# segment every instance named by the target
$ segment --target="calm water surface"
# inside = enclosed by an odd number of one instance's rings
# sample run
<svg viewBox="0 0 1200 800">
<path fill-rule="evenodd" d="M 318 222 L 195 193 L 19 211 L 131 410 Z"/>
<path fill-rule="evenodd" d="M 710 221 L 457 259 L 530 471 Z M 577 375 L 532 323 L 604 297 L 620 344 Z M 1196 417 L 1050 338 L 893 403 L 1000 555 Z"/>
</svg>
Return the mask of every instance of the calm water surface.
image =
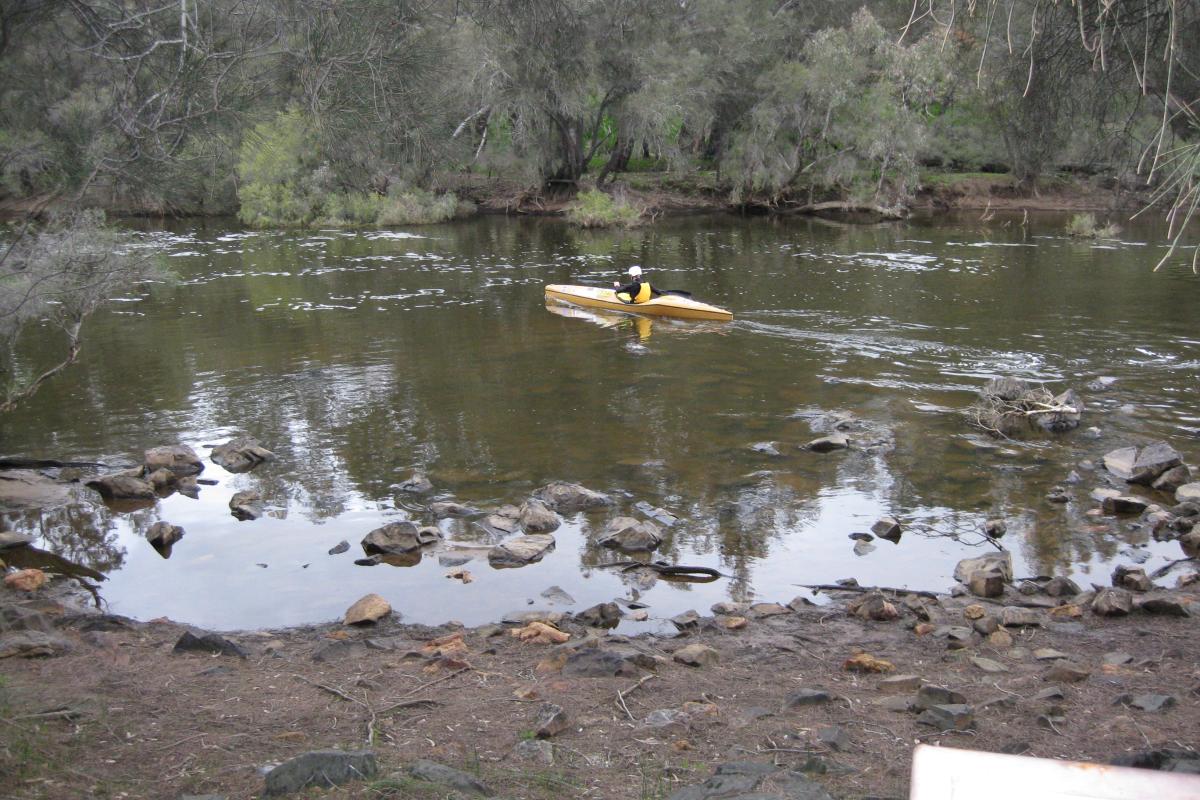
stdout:
<svg viewBox="0 0 1200 800">
<path fill-rule="evenodd" d="M 1164 437 L 1200 467 L 1200 281 L 1184 266 L 1192 252 L 1155 274 L 1162 231 L 1127 226 L 1120 241 L 1087 244 L 1063 236 L 1064 218 L 931 220 L 853 227 L 810 221 L 696 217 L 626 233 L 580 232 L 552 220 L 487 218 L 450 225 L 383 232 L 249 232 L 227 223 L 185 223 L 141 234 L 165 246 L 178 281 L 132 294 L 89 322 L 83 360 L 24 408 L 0 419 L 0 453 L 121 463 L 158 444 L 210 445 L 247 432 L 279 455 L 278 462 L 239 476 L 209 465 L 199 501 L 175 495 L 139 512 L 112 512 L 87 489 L 61 509 L 8 515 L 9 526 L 36 533 L 46 547 L 109 574 L 101 592 L 112 611 L 140 618 L 164 616 L 222 630 L 276 626 L 334 619 L 364 593 L 379 592 L 409 621 L 482 623 L 514 610 L 548 607 L 540 592 L 556 584 L 576 598 L 569 611 L 639 592 L 656 620 L 724 599 L 786 601 L 804 591 L 795 585 L 855 576 L 862 583 L 945 590 L 957 560 L 989 549 L 977 532 L 985 518 L 1004 516 L 1019 575 L 1060 574 L 1106 583 L 1113 564 L 1149 557 L 1148 568 L 1179 556 L 1177 544 L 1156 544 L 1134 520 L 1088 517 L 1088 492 L 1101 478 L 1079 464 L 1118 446 Z M 392 519 L 426 520 L 425 501 L 395 488 L 416 469 L 429 474 L 440 496 L 487 509 L 520 501 L 551 479 L 579 482 L 619 498 L 612 512 L 569 517 L 544 562 L 500 571 L 476 558 L 469 586 L 447 578 L 436 547 L 411 566 L 355 567 L 363 535 Z M 1012 375 L 1082 392 L 1088 407 L 1083 424 L 1101 431 L 996 443 L 972 431 L 957 412 L 994 375 Z M 543 303 L 545 283 L 607 283 L 635 262 L 662 288 L 682 288 L 736 313 L 733 323 L 691 323 L 566 313 Z M 592 544 L 609 518 L 644 500 L 680 516 L 659 556 L 671 562 L 712 566 L 731 576 L 709 584 L 644 583 L 596 565 L 621 558 Z M 820 434 L 826 412 L 842 412 L 892 433 L 894 450 L 815 455 L 796 448 Z M 906 525 L 905 537 L 857 556 L 849 537 L 889 513 Z M 227 512 L 230 496 L 248 487 L 261 491 L 269 511 L 260 521 L 238 522 Z M 160 518 L 185 527 L 186 536 L 165 560 L 142 537 Z M 486 545 L 492 537 L 472 521 L 443 521 L 447 542 Z M 1049 504 L 1045 492 L 1078 471 L 1068 505 Z M 782 454 L 771 458 L 750 448 L 769 440 Z M 27 345 L 30 359 L 49 346 L 47 336 Z M 353 549 L 335 557 L 326 552 L 344 539 Z"/>
</svg>

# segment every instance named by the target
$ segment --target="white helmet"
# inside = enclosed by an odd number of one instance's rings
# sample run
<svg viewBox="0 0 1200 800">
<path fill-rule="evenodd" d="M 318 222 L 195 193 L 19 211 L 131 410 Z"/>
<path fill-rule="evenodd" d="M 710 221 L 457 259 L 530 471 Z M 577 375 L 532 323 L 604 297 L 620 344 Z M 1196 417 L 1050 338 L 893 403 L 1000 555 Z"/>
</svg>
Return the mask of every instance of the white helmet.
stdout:
<svg viewBox="0 0 1200 800">
<path fill-rule="evenodd" d="M 629 268 L 627 272 L 629 276 L 636 278 L 642 277 L 642 270 L 640 266 L 634 265 Z"/>
</svg>

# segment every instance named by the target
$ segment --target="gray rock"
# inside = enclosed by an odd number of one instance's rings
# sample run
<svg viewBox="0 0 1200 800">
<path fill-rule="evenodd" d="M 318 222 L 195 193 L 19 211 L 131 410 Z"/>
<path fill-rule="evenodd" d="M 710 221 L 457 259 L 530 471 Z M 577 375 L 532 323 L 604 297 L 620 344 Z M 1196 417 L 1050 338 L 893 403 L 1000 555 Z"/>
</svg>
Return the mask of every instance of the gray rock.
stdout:
<svg viewBox="0 0 1200 800">
<path fill-rule="evenodd" d="M 623 613 L 615 603 L 609 602 L 595 605 L 574 615 L 573 619 L 580 624 L 590 627 L 601 628 L 612 628 L 618 626 Z"/>
<path fill-rule="evenodd" d="M 1118 588 L 1104 588 L 1097 592 L 1091 603 L 1092 613 L 1098 616 L 1107 617 L 1125 616 L 1133 611 L 1133 597 L 1127 590 Z"/>
<path fill-rule="evenodd" d="M 1189 467 L 1183 463 L 1162 473 L 1152 484 L 1152 488 L 1168 493 L 1174 493 L 1182 486 L 1190 482 L 1192 477 Z"/>
<path fill-rule="evenodd" d="M 72 644 L 62 636 L 37 630 L 28 629 L 0 635 L 0 659 L 15 657 L 31 658 L 36 657 L 52 657 L 59 656 L 71 651 Z"/>
<path fill-rule="evenodd" d="M 830 702 L 833 698 L 831 694 L 824 690 L 809 688 L 802 688 L 787 695 L 783 702 L 783 710 L 790 710 L 806 706 L 817 705 Z"/>
<path fill-rule="evenodd" d="M 1168 594 L 1152 594 L 1140 599 L 1136 603 L 1136 607 L 1146 613 L 1177 617 L 1191 617 L 1193 609 L 1192 604 L 1180 596 Z"/>
<path fill-rule="evenodd" d="M 1200 502 L 1200 482 L 1193 482 L 1182 485 L 1175 490 L 1175 497 L 1176 503 Z"/>
<path fill-rule="evenodd" d="M 1102 501 L 1101 506 L 1104 513 L 1112 515 L 1126 515 L 1139 514 L 1145 511 L 1149 504 L 1147 500 L 1131 495 L 1118 495 L 1114 496 L 1106 496 Z"/>
<path fill-rule="evenodd" d="M 429 504 L 429 511 L 436 519 L 440 519 L 456 517 L 468 517 L 478 512 L 474 509 L 469 507 L 455 502 L 445 501 L 434 502 Z"/>
<path fill-rule="evenodd" d="M 977 667 L 986 673 L 1000 673 L 1009 672 L 1008 667 L 994 660 L 985 657 L 975 656 L 969 660 Z"/>
<path fill-rule="evenodd" d="M 86 486 L 95 490 L 106 500 L 154 500 L 157 496 L 152 484 L 140 478 L 123 473 L 119 473 L 102 477 L 85 483 Z"/>
<path fill-rule="evenodd" d="M 257 490 L 244 490 L 234 494 L 228 504 L 232 516 L 242 521 L 254 520 L 260 518 L 263 513 L 262 497 Z"/>
<path fill-rule="evenodd" d="M 1146 694 L 1138 695 L 1122 694 L 1115 699 L 1114 705 L 1123 705 L 1149 712 L 1157 712 L 1176 706 L 1178 701 L 1174 696 L 1158 694 Z"/>
<path fill-rule="evenodd" d="M 736 762 L 723 764 L 716 768 L 715 774 L 700 784 L 682 788 L 670 794 L 666 800 L 715 800 L 719 798 L 733 800 L 832 800 L 831 796 L 818 783 L 798 772 L 758 762 Z"/>
<path fill-rule="evenodd" d="M 378 554 L 401 554 L 417 551 L 424 545 L 436 542 L 438 537 L 428 529 L 419 529 L 412 521 L 398 521 L 387 524 L 368 533 L 361 542 L 364 552 L 369 555 Z"/>
<path fill-rule="evenodd" d="M 687 630 L 697 628 L 699 625 L 700 617 L 697 611 L 690 609 L 671 618 L 671 622 L 680 630 Z"/>
<path fill-rule="evenodd" d="M 226 443 L 213 448 L 210 455 L 212 461 L 228 471 L 234 473 L 243 473 L 255 468 L 261 464 L 275 460 L 275 454 L 261 446 L 257 439 L 250 437 L 238 437 Z"/>
<path fill-rule="evenodd" d="M 765 442 L 758 442 L 750 445 L 751 451 L 763 455 L 774 457 L 780 456 L 781 454 L 777 446 L 774 442 L 767 441 Z"/>
<path fill-rule="evenodd" d="M 328 551 L 328 555 L 335 555 L 343 553 L 349 550 L 350 546 L 347 541 L 343 540 Z"/>
<path fill-rule="evenodd" d="M 540 596 L 548 600 L 553 603 L 568 605 L 574 604 L 576 601 L 573 597 L 559 586 L 554 585 L 541 592 Z"/>
<path fill-rule="evenodd" d="M 172 652 L 177 654 L 191 652 L 196 652 L 236 657 L 246 659 L 249 654 L 245 649 L 236 643 L 216 633 L 202 631 L 198 634 L 188 630 L 181 635 L 174 646 Z"/>
<path fill-rule="evenodd" d="M 938 705 L 961 705 L 966 703 L 965 697 L 961 694 L 946 687 L 933 685 L 924 685 L 916 692 L 915 705 L 922 710 Z"/>
<path fill-rule="evenodd" d="M 1086 681 L 1092 672 L 1085 667 L 1073 662 L 1064 660 L 1056 662 L 1043 676 L 1044 680 L 1056 683 L 1076 683 Z"/>
<path fill-rule="evenodd" d="M 551 703 L 544 703 L 539 709 L 534 725 L 535 736 L 540 739 L 552 738 L 567 729 L 569 725 L 568 716 L 561 706 Z"/>
<path fill-rule="evenodd" d="M 1003 596 L 1005 585 L 1004 576 L 997 570 L 976 570 L 970 574 L 967 584 L 969 591 L 977 597 L 994 598 Z"/>
<path fill-rule="evenodd" d="M 1056 686 L 1050 686 L 1036 693 L 1032 699 L 1039 702 L 1050 701 L 1060 701 L 1065 699 L 1065 692 L 1062 687 Z"/>
<path fill-rule="evenodd" d="M 1167 471 L 1182 464 L 1182 456 L 1172 447 L 1164 441 L 1156 441 L 1140 449 L 1132 466 L 1132 476 L 1126 479 L 1130 482 L 1150 485 L 1160 476 Z"/>
<path fill-rule="evenodd" d="M 557 513 L 548 508 L 545 503 L 535 498 L 531 498 L 521 505 L 518 522 L 527 532 L 536 533 L 548 533 L 557 529 L 562 522 Z"/>
<path fill-rule="evenodd" d="M 847 449 L 849 446 L 849 440 L 846 436 L 839 434 L 834 434 L 816 439 L 808 443 L 804 448 L 813 452 L 822 453 L 832 452 L 836 450 Z"/>
<path fill-rule="evenodd" d="M 399 491 L 412 494 L 424 494 L 432 491 L 434 486 L 427 476 L 420 472 L 414 472 L 409 478 L 399 483 L 394 487 Z"/>
<path fill-rule="evenodd" d="M 1011 552 L 1006 551 L 994 553 L 989 553 L 976 558 L 966 559 L 959 562 L 954 571 L 954 578 L 961 583 L 967 583 L 971 574 L 979 570 L 995 570 L 1000 572 L 1006 582 L 1011 582 L 1013 577 Z"/>
<path fill-rule="evenodd" d="M 538 763 L 549 766 L 554 764 L 554 747 L 549 741 L 534 739 L 520 741 L 514 746 L 513 751 L 514 756 L 522 760 Z"/>
<path fill-rule="evenodd" d="M 179 476 L 196 475 L 203 471 L 204 466 L 197 454 L 191 447 L 185 445 L 161 446 L 144 451 L 144 464 L 147 474 L 159 469 L 166 469 Z"/>
<path fill-rule="evenodd" d="M 998 621 L 994 616 L 985 616 L 973 621 L 972 628 L 978 633 L 983 636 L 988 636 L 998 630 L 1000 626 Z"/>
<path fill-rule="evenodd" d="M 665 527 L 670 527 L 678 522 L 678 517 L 672 513 L 661 508 L 652 506 L 647 501 L 640 501 L 634 504 L 634 508 L 647 517 Z"/>
<path fill-rule="evenodd" d="M 1035 609 L 1012 606 L 1008 606 L 1001 610 L 999 622 L 1004 627 L 1040 627 L 1043 623 L 1042 615 Z"/>
<path fill-rule="evenodd" d="M 452 789 L 459 792 L 489 797 L 494 796 L 494 791 L 471 774 L 424 759 L 420 759 L 409 766 L 407 772 L 416 779 Z"/>
<path fill-rule="evenodd" d="M 184 535 L 184 529 L 164 521 L 158 521 L 151 526 L 146 535 L 147 540 L 165 557 L 169 556 L 172 545 L 179 541 Z"/>
<path fill-rule="evenodd" d="M 850 744 L 850 740 L 849 736 L 844 729 L 838 726 L 825 726 L 818 729 L 816 735 L 819 742 L 824 745 L 835 751 L 841 752 L 847 750 Z"/>
<path fill-rule="evenodd" d="M 872 525 L 871 532 L 879 538 L 888 540 L 894 543 L 898 543 L 902 535 L 902 529 L 898 520 L 891 516 L 883 516 Z"/>
<path fill-rule="evenodd" d="M 1057 576 L 1048 581 L 1042 589 L 1048 596 L 1055 597 L 1075 596 L 1081 592 L 1080 588 L 1074 581 L 1067 577 Z"/>
<path fill-rule="evenodd" d="M 1107 653 L 1103 656 L 1103 663 L 1115 666 L 1121 666 L 1133 662 L 1133 656 L 1123 652 L 1115 651 Z"/>
<path fill-rule="evenodd" d="M 354 751 L 329 750 L 313 751 L 303 754 L 273 768 L 265 776 L 265 796 L 275 796 L 297 792 L 308 787 L 330 788 L 352 781 L 374 777 L 379 772 L 374 752 L 369 750 Z"/>
<path fill-rule="evenodd" d="M 1059 433 L 1074 429 L 1079 425 L 1084 406 L 1082 401 L 1073 389 L 1069 389 L 1052 398 L 1051 404 L 1059 408 L 1068 409 L 1039 415 L 1035 418 L 1038 425 L 1047 431 Z"/>
<path fill-rule="evenodd" d="M 930 726 L 940 730 L 966 730 L 974 727 L 973 707 L 963 704 L 942 704 L 926 708 L 917 718 L 916 723 Z"/>
<path fill-rule="evenodd" d="M 539 561 L 555 547 L 555 538 L 549 534 L 530 534 L 506 541 L 492 548 L 488 554 L 489 563 L 495 568 L 521 567 Z"/>
<path fill-rule="evenodd" d="M 877 687 L 880 692 L 891 694 L 906 692 L 915 692 L 920 688 L 923 682 L 919 676 L 913 675 L 897 675 L 882 678 Z"/>
<path fill-rule="evenodd" d="M 562 669 L 562 675 L 578 677 L 637 677 L 640 668 L 621 653 L 602 648 L 585 648 L 577 651 L 568 657 Z"/>
<path fill-rule="evenodd" d="M 984 533 L 991 538 L 999 538 L 1003 536 L 1007 533 L 1007 527 L 1006 522 L 1002 519 L 990 519 L 985 522 L 983 526 Z"/>
<path fill-rule="evenodd" d="M 688 666 L 697 667 L 713 666 L 719 662 L 719 654 L 714 648 L 698 643 L 693 643 L 680 649 L 673 654 L 673 659 L 677 662 Z"/>
<path fill-rule="evenodd" d="M 867 555 L 877 549 L 874 545 L 866 541 L 860 541 L 856 541 L 856 542 L 853 548 L 854 555 L 861 557 Z"/>
<path fill-rule="evenodd" d="M 49 633 L 54 630 L 54 623 L 48 615 L 37 610 L 15 605 L 0 605 L 0 633 L 28 630 Z"/>
<path fill-rule="evenodd" d="M 642 522 L 629 517 L 620 516 L 612 520 L 608 525 L 603 535 L 598 542 L 602 546 L 619 549 L 628 552 L 648 552 L 657 549 L 662 541 L 660 530 L 653 522 Z"/>
<path fill-rule="evenodd" d="M 1155 587 L 1142 568 L 1129 568 L 1119 564 L 1112 574 L 1112 586 L 1142 593 L 1150 591 Z"/>
<path fill-rule="evenodd" d="M 562 482 L 553 482 L 535 492 L 535 496 L 551 508 L 559 512 L 567 512 L 591 509 L 611 505 L 612 501 L 609 496 L 586 488 L 580 485 Z"/>
</svg>

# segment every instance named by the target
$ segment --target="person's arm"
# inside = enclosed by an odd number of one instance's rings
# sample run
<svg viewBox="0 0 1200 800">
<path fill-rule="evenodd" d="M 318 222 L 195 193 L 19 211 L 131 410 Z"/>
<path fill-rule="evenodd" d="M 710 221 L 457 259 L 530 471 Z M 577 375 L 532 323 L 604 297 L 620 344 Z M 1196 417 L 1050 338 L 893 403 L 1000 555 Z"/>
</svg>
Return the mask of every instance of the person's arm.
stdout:
<svg viewBox="0 0 1200 800">
<path fill-rule="evenodd" d="M 634 281 L 624 286 L 620 286 L 614 289 L 618 293 L 625 292 L 629 293 L 630 297 L 635 297 L 640 290 L 641 285 L 641 281 Z M 613 286 L 617 286 L 616 281 Z"/>
</svg>

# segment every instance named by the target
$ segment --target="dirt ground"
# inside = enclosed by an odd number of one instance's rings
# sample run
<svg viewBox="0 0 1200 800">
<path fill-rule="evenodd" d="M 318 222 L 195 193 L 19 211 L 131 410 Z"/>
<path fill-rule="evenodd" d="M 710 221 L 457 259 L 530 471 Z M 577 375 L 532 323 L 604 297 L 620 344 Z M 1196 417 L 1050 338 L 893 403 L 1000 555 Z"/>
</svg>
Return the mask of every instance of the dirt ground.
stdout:
<svg viewBox="0 0 1200 800">
<path fill-rule="evenodd" d="M 951 649 L 940 625 L 964 626 L 964 606 L 982 601 L 988 615 L 999 615 L 1001 605 L 969 598 L 926 600 L 932 621 L 924 626 L 900 601 L 901 619 L 875 623 L 849 615 L 840 601 L 825 606 L 763 604 L 744 611 L 745 627 L 731 631 L 728 616 L 705 617 L 675 638 L 617 636 L 564 619 L 557 625 L 572 638 L 560 645 L 525 643 L 511 634 L 518 624 L 434 629 L 387 621 L 368 628 L 330 626 L 228 635 L 249 657 L 171 652 L 186 627 L 166 620 L 143 623 L 73 610 L 57 601 L 0 589 L 0 608 L 40 609 L 72 646 L 64 656 L 0 660 L 0 787 L 12 798 L 177 798 L 188 793 L 257 798 L 265 787 L 261 768 L 318 748 L 374 749 L 380 762 L 379 777 L 331 789 L 309 789 L 298 796 L 330 798 L 454 797 L 448 789 L 410 779 L 400 771 L 422 757 L 469 772 L 506 798 L 666 798 L 683 786 L 702 782 L 724 761 L 758 761 L 803 770 L 836 798 L 906 798 L 912 749 L 918 743 L 1100 762 L 1147 748 L 1187 748 L 1200 742 L 1198 617 L 1174 618 L 1140 612 L 1117 620 L 1084 615 L 1062 623 L 1036 609 L 1041 626 L 1008 628 L 1013 644 L 993 647 L 976 635 L 961 649 Z M 975 715 L 971 729 L 945 732 L 918 723 L 916 712 L 887 709 L 913 690 L 881 691 L 883 680 L 902 673 L 961 692 Z M 1061 683 L 1064 699 L 1034 699 L 1059 661 L 1037 659 L 1039 648 L 1055 648 L 1089 673 L 1080 683 Z M 617 652 L 620 676 L 584 677 L 563 664 L 590 649 Z M 543 744 L 533 740 L 542 704 L 561 705 L 569 724 Z M 1115 704 L 1121 694 L 1171 694 L 1177 704 L 1156 713 Z M 714 648 L 719 662 L 694 668 L 673 660 L 673 653 L 692 643 Z M 843 663 L 860 651 L 890 662 L 895 670 L 882 674 L 848 672 Z M 787 709 L 785 699 L 804 688 L 825 689 L 830 701 Z M 27 628 L 47 619 L 25 616 Z"/>
</svg>

